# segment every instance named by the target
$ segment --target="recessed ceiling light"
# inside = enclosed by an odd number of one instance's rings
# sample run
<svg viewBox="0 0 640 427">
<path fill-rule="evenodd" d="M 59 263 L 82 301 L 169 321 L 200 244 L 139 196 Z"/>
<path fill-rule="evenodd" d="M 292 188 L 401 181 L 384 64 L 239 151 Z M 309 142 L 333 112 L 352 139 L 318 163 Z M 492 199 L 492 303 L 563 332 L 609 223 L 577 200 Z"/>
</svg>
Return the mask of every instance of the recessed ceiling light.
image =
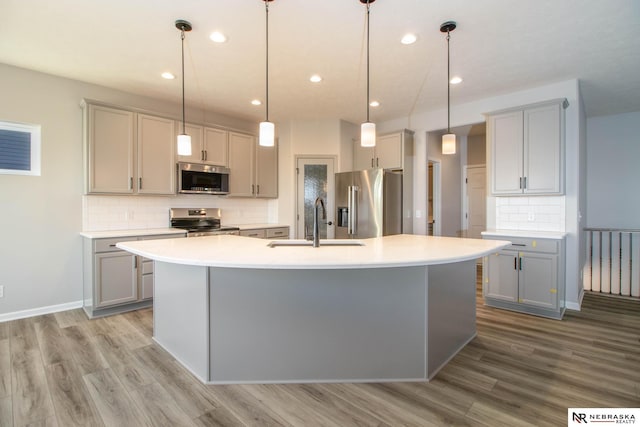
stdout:
<svg viewBox="0 0 640 427">
<path fill-rule="evenodd" d="M 316 74 L 314 75 L 312 75 L 309 80 L 314 83 L 317 83 L 322 81 L 322 77 Z"/>
<path fill-rule="evenodd" d="M 417 41 L 417 37 L 416 35 L 411 33 L 407 33 L 402 37 L 401 42 L 402 44 L 409 45 L 414 43 Z"/>
<path fill-rule="evenodd" d="M 227 41 L 227 38 L 223 33 L 216 31 L 212 33 L 211 32 L 210 39 L 213 41 L 217 43 L 223 43 Z"/>
<path fill-rule="evenodd" d="M 450 83 L 453 84 L 458 84 L 462 82 L 463 81 L 461 77 L 457 76 L 454 76 L 456 77 L 451 78 Z"/>
<path fill-rule="evenodd" d="M 160 75 L 165 79 L 169 79 L 167 80 L 175 79 L 175 75 L 169 72 L 164 72 Z"/>
<path fill-rule="evenodd" d="M 255 106 L 258 106 L 262 104 L 261 100 L 255 99 L 251 101 L 251 104 Z"/>
<path fill-rule="evenodd" d="M 370 104 L 371 107 L 376 107 L 380 106 L 380 103 L 377 101 L 371 101 Z"/>
</svg>

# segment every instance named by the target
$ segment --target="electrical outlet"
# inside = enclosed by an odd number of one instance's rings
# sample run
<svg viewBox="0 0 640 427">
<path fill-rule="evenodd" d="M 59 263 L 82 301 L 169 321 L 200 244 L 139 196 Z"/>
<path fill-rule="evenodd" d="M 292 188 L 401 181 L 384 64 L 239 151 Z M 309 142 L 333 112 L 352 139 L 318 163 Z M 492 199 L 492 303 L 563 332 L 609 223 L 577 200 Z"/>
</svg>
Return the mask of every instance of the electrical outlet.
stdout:
<svg viewBox="0 0 640 427">
<path fill-rule="evenodd" d="M 2 285 L 0 285 L 0 298 L 3 298 L 4 294 L 4 286 Z"/>
</svg>

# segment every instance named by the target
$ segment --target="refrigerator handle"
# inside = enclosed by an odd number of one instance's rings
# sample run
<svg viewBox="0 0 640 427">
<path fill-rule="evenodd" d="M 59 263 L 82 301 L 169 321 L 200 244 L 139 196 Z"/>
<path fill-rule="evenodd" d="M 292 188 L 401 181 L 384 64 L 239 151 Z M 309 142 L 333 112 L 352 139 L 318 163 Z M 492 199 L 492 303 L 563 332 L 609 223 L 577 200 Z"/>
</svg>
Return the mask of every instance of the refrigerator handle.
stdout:
<svg viewBox="0 0 640 427">
<path fill-rule="evenodd" d="M 352 234 L 352 230 L 351 225 L 352 225 L 352 221 L 351 219 L 353 214 L 352 205 L 352 186 L 348 186 L 347 189 L 348 195 L 347 193 L 348 198 L 347 203 L 347 235 L 351 235 Z"/>
<path fill-rule="evenodd" d="M 357 197 L 358 190 L 358 186 L 351 186 L 350 189 L 350 208 L 349 206 L 350 211 L 349 215 L 350 223 L 350 235 L 357 235 L 358 211 L 358 195 Z"/>
</svg>

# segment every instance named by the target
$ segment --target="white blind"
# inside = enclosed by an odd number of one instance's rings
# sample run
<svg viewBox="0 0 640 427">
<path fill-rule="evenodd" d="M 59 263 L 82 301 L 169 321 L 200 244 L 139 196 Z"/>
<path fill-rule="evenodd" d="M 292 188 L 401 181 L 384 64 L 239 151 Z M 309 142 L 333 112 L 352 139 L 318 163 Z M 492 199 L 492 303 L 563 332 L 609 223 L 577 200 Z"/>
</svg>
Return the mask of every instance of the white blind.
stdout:
<svg viewBox="0 0 640 427">
<path fill-rule="evenodd" d="M 31 171 L 31 133 L 20 131 L 0 129 L 0 169 L 14 170 L 19 171 Z"/>
</svg>

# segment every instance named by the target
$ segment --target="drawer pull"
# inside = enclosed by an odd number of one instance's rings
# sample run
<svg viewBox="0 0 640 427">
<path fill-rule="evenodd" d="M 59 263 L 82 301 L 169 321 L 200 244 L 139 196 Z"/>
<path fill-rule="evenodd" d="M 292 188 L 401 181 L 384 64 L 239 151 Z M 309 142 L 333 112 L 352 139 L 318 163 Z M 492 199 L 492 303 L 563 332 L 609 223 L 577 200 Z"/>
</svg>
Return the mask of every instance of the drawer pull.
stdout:
<svg viewBox="0 0 640 427">
<path fill-rule="evenodd" d="M 525 247 L 526 247 L 526 244 L 520 244 L 512 243 L 512 246 Z"/>
<path fill-rule="evenodd" d="M 116 244 L 110 244 L 109 247 L 116 247 Z"/>
</svg>

